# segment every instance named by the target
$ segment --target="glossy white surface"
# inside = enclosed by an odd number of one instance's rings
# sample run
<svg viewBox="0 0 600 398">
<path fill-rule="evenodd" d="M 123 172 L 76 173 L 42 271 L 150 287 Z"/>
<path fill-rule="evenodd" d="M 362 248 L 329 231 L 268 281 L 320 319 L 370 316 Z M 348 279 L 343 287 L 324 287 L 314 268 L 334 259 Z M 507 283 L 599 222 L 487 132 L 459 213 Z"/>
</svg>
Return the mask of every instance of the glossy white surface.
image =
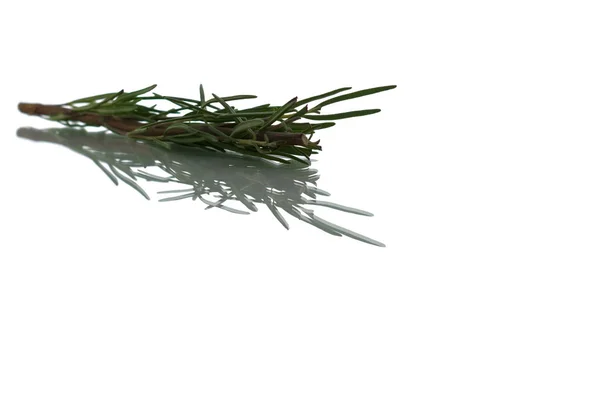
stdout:
<svg viewBox="0 0 600 398">
<path fill-rule="evenodd" d="M 535 397 L 596 397 L 600 392 L 599 302 L 600 174 L 600 71 L 598 9 L 594 2 L 398 2 L 375 1 L 366 3 L 300 2 L 171 2 L 155 6 L 140 2 L 103 2 L 85 10 L 68 1 L 16 3 L 0 12 L 3 58 L 0 102 L 4 125 L 0 139 L 3 176 L 0 266 L 0 397 Z M 385 244 L 385 248 L 331 235 L 288 215 L 289 231 L 259 202 L 258 211 L 243 215 L 207 207 L 198 200 L 159 202 L 164 184 L 140 181 L 151 201 L 121 182 L 117 188 L 91 160 L 67 148 L 68 142 L 44 143 L 18 136 L 41 133 L 21 127 L 56 127 L 48 122 L 17 114 L 19 101 L 51 103 L 121 88 L 131 90 L 157 83 L 157 92 L 196 97 L 199 82 L 216 94 L 258 94 L 258 102 L 278 103 L 349 85 L 357 89 L 397 83 L 398 89 L 340 105 L 339 111 L 377 107 L 382 113 L 344 121 L 320 135 L 324 149 L 311 167 L 319 173 L 318 187 L 332 194 L 324 200 L 374 213 L 373 218 L 312 206 L 325 219 Z M 213 166 L 209 180 L 244 186 L 249 170 Z M 286 184 L 286 173 L 258 172 L 270 185 Z"/>
</svg>

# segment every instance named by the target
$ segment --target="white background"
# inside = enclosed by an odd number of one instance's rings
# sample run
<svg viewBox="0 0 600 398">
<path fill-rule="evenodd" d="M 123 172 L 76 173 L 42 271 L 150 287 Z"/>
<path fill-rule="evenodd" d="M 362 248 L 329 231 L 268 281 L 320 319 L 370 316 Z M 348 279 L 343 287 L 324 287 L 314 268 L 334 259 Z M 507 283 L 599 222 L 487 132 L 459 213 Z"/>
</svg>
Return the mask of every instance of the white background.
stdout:
<svg viewBox="0 0 600 398">
<path fill-rule="evenodd" d="M 33 1 L 5 2 L 0 9 L 2 150 L 0 289 L 0 397 L 598 397 L 600 393 L 600 249 L 600 117 L 600 12 L 595 1 L 433 1 L 405 2 L 251 1 L 79 2 Z M 326 213 L 335 222 L 386 243 L 386 249 L 328 235 L 294 219 L 286 232 L 265 208 L 247 217 L 203 209 L 194 202 L 158 203 L 154 188 L 147 202 L 127 186 L 114 187 L 90 161 L 64 148 L 16 138 L 18 127 L 52 125 L 17 113 L 18 101 L 53 103 L 119 89 L 134 90 L 154 83 L 161 94 L 196 96 L 199 82 L 220 96 L 252 92 L 265 102 L 280 103 L 349 85 L 357 89 L 397 83 L 398 89 L 340 105 L 339 110 L 382 107 L 381 114 L 344 121 L 319 135 L 324 148 L 314 165 L 322 176 L 318 186 L 332 193 L 331 201 L 375 212 L 374 218 Z"/>
</svg>

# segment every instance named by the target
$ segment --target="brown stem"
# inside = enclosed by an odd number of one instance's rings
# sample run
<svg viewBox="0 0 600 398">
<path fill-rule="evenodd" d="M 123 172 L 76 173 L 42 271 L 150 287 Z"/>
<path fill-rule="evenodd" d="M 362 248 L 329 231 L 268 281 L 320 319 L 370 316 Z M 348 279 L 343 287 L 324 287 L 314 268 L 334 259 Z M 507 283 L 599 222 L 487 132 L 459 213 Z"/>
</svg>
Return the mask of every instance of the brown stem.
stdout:
<svg viewBox="0 0 600 398">
<path fill-rule="evenodd" d="M 69 120 L 82 122 L 91 126 L 99 126 L 104 127 L 118 134 L 124 135 L 144 125 L 135 119 L 120 118 L 115 116 L 104 116 L 92 113 L 78 112 L 68 108 L 58 105 L 45 105 L 37 103 L 18 103 L 18 109 L 23 113 L 35 116 L 45 116 L 49 117 L 61 115 L 66 116 Z M 265 136 L 271 141 L 281 141 L 288 145 L 296 145 L 307 146 L 309 142 L 306 136 L 301 133 L 261 132 L 257 134 L 257 140 L 265 140 Z M 154 136 L 173 135 L 183 132 L 181 130 L 174 128 L 165 133 L 165 130 L 169 127 L 169 123 L 150 127 L 144 131 L 144 136 Z M 218 138 L 207 126 L 202 123 L 189 123 L 190 126 L 200 130 L 214 135 Z M 231 134 L 232 127 L 224 127 L 220 129 L 226 134 Z"/>
</svg>

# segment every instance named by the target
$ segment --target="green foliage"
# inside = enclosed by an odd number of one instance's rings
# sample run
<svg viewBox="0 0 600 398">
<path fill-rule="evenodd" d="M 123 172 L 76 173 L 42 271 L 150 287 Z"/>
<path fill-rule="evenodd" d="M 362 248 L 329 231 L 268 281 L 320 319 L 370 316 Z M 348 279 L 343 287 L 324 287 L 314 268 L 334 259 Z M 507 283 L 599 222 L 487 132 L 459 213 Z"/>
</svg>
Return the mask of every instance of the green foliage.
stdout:
<svg viewBox="0 0 600 398">
<path fill-rule="evenodd" d="M 321 115 L 321 109 L 335 103 L 392 89 L 397 86 L 386 86 L 356 91 L 333 97 L 340 92 L 351 90 L 349 86 L 300 100 L 296 97 L 281 106 L 272 106 L 268 104 L 246 108 L 234 107 L 231 102 L 257 98 L 253 95 L 235 95 L 222 97 L 212 94 L 212 98 L 207 98 L 203 86 L 199 87 L 199 99 L 166 96 L 155 93 L 149 94 L 157 85 L 152 85 L 132 92 L 119 91 L 82 98 L 63 104 L 70 111 L 70 115 L 93 115 L 104 118 L 113 118 L 130 123 L 132 127 L 127 133 L 128 137 L 156 142 L 168 148 L 172 145 L 191 147 L 198 147 L 219 152 L 230 151 L 285 163 L 292 161 L 309 162 L 310 156 L 320 150 L 319 141 L 309 141 L 316 130 L 332 127 L 335 120 L 363 116 L 379 112 L 379 109 L 369 109 Z M 68 126 L 85 126 L 67 115 L 58 115 L 51 118 Z M 307 104 L 326 99 L 311 108 Z M 306 135 L 309 140 L 303 140 L 298 135 Z M 159 105 L 168 105 L 160 110 Z"/>
</svg>

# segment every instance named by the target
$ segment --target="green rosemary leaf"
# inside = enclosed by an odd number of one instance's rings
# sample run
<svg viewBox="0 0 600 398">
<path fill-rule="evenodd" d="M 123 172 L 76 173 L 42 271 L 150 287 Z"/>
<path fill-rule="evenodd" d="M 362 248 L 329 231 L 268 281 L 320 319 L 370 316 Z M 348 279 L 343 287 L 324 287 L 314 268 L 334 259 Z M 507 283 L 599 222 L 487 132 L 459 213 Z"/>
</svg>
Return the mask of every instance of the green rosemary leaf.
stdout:
<svg viewBox="0 0 600 398">
<path fill-rule="evenodd" d="M 125 102 L 132 99 L 142 95 L 152 90 L 158 86 L 154 84 L 152 85 L 147 87 L 133 92 L 123 94 L 117 99 L 117 103 L 124 102 Z"/>
<path fill-rule="evenodd" d="M 240 123 L 232 129 L 231 136 L 235 136 L 238 132 L 245 131 L 251 128 L 261 127 L 265 124 L 264 120 L 260 119 L 251 119 Z"/>
<path fill-rule="evenodd" d="M 251 118 L 265 117 L 269 116 L 273 114 L 273 112 L 269 112 L 263 111 L 265 112 L 255 111 L 250 112 L 244 111 L 237 111 L 233 109 L 230 111 L 226 109 L 226 111 L 231 113 L 220 113 L 216 114 L 218 122 L 222 122 L 229 121 L 233 119 L 242 117 L 246 118 L 253 117 Z"/>
<path fill-rule="evenodd" d="M 194 99 L 181 97 L 173 96 L 164 96 L 157 93 L 153 93 L 153 96 L 149 97 L 138 97 L 138 99 L 145 100 L 156 100 L 157 97 L 161 97 L 169 98 L 181 101 L 188 103 L 201 104 L 201 101 Z"/>
<path fill-rule="evenodd" d="M 200 104 L 201 108 L 205 108 L 206 104 L 205 94 L 202 83 L 199 87 L 200 97 Z"/>
<path fill-rule="evenodd" d="M 290 164 L 289 161 L 280 157 L 267 154 L 262 154 L 258 152 L 249 150 L 244 148 L 237 147 L 233 145 L 221 142 L 220 141 L 221 146 L 225 149 L 227 149 L 233 152 L 238 152 L 238 153 L 247 155 L 261 158 L 279 163 Z"/>
<path fill-rule="evenodd" d="M 276 121 L 280 119 L 287 111 L 294 108 L 296 104 L 298 98 L 294 97 L 276 111 L 274 112 L 272 116 L 267 119 L 264 125 L 261 130 L 263 130 L 268 127 Z"/>
<path fill-rule="evenodd" d="M 190 104 L 189 102 L 179 98 L 175 97 L 165 96 L 155 93 L 154 94 L 154 98 L 157 99 L 161 99 L 166 100 L 180 107 L 178 110 L 186 110 L 186 109 L 194 111 L 200 110 L 195 106 Z"/>
<path fill-rule="evenodd" d="M 84 111 L 88 111 L 99 107 L 107 103 L 117 97 L 125 91 L 122 90 L 118 92 L 111 95 L 106 96 L 105 98 L 98 102 L 93 102 L 87 105 L 79 107 L 73 107 L 73 110 L 79 112 Z"/>
<path fill-rule="evenodd" d="M 179 136 L 171 136 L 173 137 L 168 137 L 169 140 L 179 144 L 184 144 L 199 143 L 211 140 L 205 136 L 191 137 L 185 137 L 179 138 Z M 215 140 L 213 136 L 212 140 Z"/>
<path fill-rule="evenodd" d="M 294 123 L 293 125 L 295 129 L 304 129 L 301 133 L 309 134 L 314 132 L 314 130 L 324 129 L 329 128 L 335 126 L 335 122 L 327 122 L 323 123 L 314 123 L 316 124 L 308 123 Z"/>
<path fill-rule="evenodd" d="M 231 101 L 247 99 L 254 99 L 258 97 L 254 95 L 239 95 L 224 97 L 222 97 L 218 99 L 217 98 L 214 94 L 212 94 L 214 98 L 210 99 L 205 102 L 205 106 L 216 102 L 227 101 Z"/>
<path fill-rule="evenodd" d="M 265 104 L 261 105 L 249 108 L 237 110 L 241 113 L 245 112 L 256 111 L 268 109 L 270 106 L 270 104 Z"/>
<path fill-rule="evenodd" d="M 194 130 L 190 129 L 190 131 L 182 132 L 174 132 L 168 135 L 169 136 L 164 139 L 179 138 L 188 137 L 197 135 L 197 130 L 193 129 Z M 169 129 L 171 126 L 165 130 L 165 134 Z"/>
<path fill-rule="evenodd" d="M 167 120 L 162 120 L 151 123 L 146 124 L 128 133 L 127 132 L 127 136 L 135 136 L 139 134 L 143 134 L 144 131 L 151 127 L 154 127 L 159 125 L 170 124 L 176 122 L 191 121 L 198 120 L 198 116 L 184 116 L 182 117 L 174 117 Z"/>
<path fill-rule="evenodd" d="M 308 103 L 314 101 L 333 95 L 337 94 L 337 93 L 351 89 L 351 87 L 345 87 L 343 88 L 337 89 L 326 93 L 307 98 L 300 101 L 298 101 L 297 106 L 300 106 Z"/>
<path fill-rule="evenodd" d="M 112 96 L 119 93 L 113 92 L 112 93 L 108 93 L 97 95 L 82 98 L 74 100 L 70 102 L 65 103 L 64 105 L 70 105 L 80 103 L 86 103 L 94 101 L 103 99 L 109 96 Z"/>
<path fill-rule="evenodd" d="M 156 109 L 155 110 L 156 104 L 150 107 L 145 106 L 137 104 L 136 109 L 136 113 L 143 115 L 149 116 L 153 116 L 161 113 L 162 112 Z"/>
<path fill-rule="evenodd" d="M 363 116 L 372 114 L 380 112 L 380 109 L 367 109 L 369 110 L 364 110 L 347 112 L 335 114 L 323 115 L 305 115 L 304 118 L 311 120 L 335 120 Z"/>
<path fill-rule="evenodd" d="M 169 135 L 168 138 L 170 140 L 176 140 L 179 142 L 181 138 L 185 141 L 189 138 L 195 138 L 202 137 L 206 140 L 213 141 L 218 141 L 215 137 L 209 133 L 198 129 L 193 127 L 188 124 L 182 123 L 177 123 L 170 126 L 165 130 L 165 134 L 170 131 L 174 129 L 181 129 L 191 134 L 183 134 Z M 193 137 L 194 135 L 199 137 Z"/>
<path fill-rule="evenodd" d="M 226 101 L 226 99 L 218 97 L 217 95 L 213 93 L 213 99 L 209 100 L 210 101 L 214 100 L 219 102 L 227 112 L 231 115 L 235 115 L 236 113 Z M 235 120 L 241 123 L 241 122 L 245 120 L 243 119 L 238 116 L 234 116 Z"/>
<path fill-rule="evenodd" d="M 334 103 L 364 96 L 370 95 L 384 91 L 396 88 L 396 85 L 388 85 L 390 86 L 385 86 L 368 89 L 362 90 L 332 98 L 321 103 L 314 107 L 311 111 L 319 110 L 323 107 Z"/>
<path fill-rule="evenodd" d="M 227 140 L 231 140 L 231 137 L 227 135 L 213 125 L 209 123 L 206 124 L 206 125 L 212 132 L 221 137 L 226 139 Z"/>
<path fill-rule="evenodd" d="M 112 114 L 122 114 L 131 112 L 135 110 L 136 109 L 136 105 L 122 105 L 118 106 L 112 106 L 104 108 L 101 108 L 95 109 L 95 112 L 99 114 L 111 115 Z"/>
<path fill-rule="evenodd" d="M 292 150 L 294 151 L 300 155 L 304 156 L 308 161 L 310 158 L 310 156 L 312 152 L 313 151 L 309 148 L 298 146 L 291 146 L 290 148 L 294 149 Z"/>
<path fill-rule="evenodd" d="M 309 161 L 299 157 L 298 157 L 293 154 L 297 154 L 301 156 L 306 157 L 306 155 L 300 151 L 297 150 L 295 146 L 289 146 L 283 147 L 284 146 L 277 148 L 277 150 L 272 153 L 277 154 L 285 154 L 285 156 L 289 157 L 294 160 L 298 162 L 306 165 L 310 165 Z"/>
<path fill-rule="evenodd" d="M 303 117 L 308 111 L 308 106 L 305 106 L 285 120 L 286 123 L 290 124 L 299 119 Z M 296 102 L 296 106 L 297 108 L 297 104 Z"/>
</svg>

